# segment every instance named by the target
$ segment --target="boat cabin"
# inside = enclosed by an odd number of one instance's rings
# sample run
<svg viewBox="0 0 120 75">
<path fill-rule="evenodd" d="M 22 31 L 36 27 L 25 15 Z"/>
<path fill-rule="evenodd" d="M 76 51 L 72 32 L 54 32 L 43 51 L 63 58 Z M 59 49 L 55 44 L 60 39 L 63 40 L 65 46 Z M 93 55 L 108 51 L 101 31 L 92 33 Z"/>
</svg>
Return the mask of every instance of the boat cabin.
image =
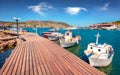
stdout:
<svg viewBox="0 0 120 75">
<path fill-rule="evenodd" d="M 65 41 L 69 41 L 67 40 L 72 39 L 72 32 L 68 30 L 65 34 L 64 38 L 65 36 Z"/>
<path fill-rule="evenodd" d="M 111 46 L 105 43 L 104 44 L 100 44 L 96 45 L 95 43 L 90 43 L 87 48 L 87 50 L 88 50 L 93 53 L 102 54 L 102 53 L 105 54 L 114 53 L 111 51 L 113 51 Z"/>
</svg>

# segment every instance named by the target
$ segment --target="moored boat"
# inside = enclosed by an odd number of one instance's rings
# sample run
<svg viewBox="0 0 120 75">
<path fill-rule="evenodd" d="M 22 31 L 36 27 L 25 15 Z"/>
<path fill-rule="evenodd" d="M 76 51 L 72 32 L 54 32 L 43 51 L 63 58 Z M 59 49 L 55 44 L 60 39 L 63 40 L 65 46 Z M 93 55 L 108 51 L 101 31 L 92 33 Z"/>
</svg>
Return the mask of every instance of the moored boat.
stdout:
<svg viewBox="0 0 120 75">
<path fill-rule="evenodd" d="M 67 30 L 73 30 L 80 29 L 76 26 L 72 26 L 74 27 L 69 27 L 65 29 Z"/>
<path fill-rule="evenodd" d="M 51 29 L 47 32 L 42 32 L 42 34 L 44 38 L 48 38 L 48 35 L 52 33 L 53 32 L 55 31 L 52 29 Z"/>
<path fill-rule="evenodd" d="M 54 38 L 57 36 L 58 37 L 62 35 L 63 34 L 59 33 L 58 29 L 51 29 L 47 32 L 44 32 L 42 33 L 43 37 L 48 38 L 48 37 L 51 38 L 51 37 Z"/>
<path fill-rule="evenodd" d="M 59 40 L 60 41 L 60 45 L 63 47 L 70 47 L 76 45 L 74 44 L 79 44 L 79 40 L 80 40 L 82 39 L 78 36 L 74 37 L 72 36 L 72 32 L 70 32 L 69 30 L 65 33 L 64 37 Z"/>
<path fill-rule="evenodd" d="M 88 44 L 87 50 L 84 51 L 84 52 L 87 56 L 89 60 L 90 65 L 92 66 L 99 67 L 108 66 L 112 61 L 114 54 L 114 53 L 113 49 L 111 45 L 105 43 L 103 44 L 99 44 L 98 41 L 99 35 L 100 37 L 99 32 L 96 36 L 96 43 L 92 43 Z"/>
<path fill-rule="evenodd" d="M 53 34 L 48 34 L 47 37 L 48 35 L 48 39 L 53 41 L 58 39 L 57 35 Z"/>
</svg>

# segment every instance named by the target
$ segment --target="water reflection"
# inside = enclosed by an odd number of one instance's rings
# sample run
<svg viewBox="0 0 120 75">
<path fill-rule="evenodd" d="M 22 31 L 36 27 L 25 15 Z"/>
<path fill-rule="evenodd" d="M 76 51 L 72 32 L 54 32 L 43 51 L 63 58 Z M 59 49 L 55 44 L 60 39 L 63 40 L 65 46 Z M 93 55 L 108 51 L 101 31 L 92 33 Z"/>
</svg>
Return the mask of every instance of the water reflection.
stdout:
<svg viewBox="0 0 120 75">
<path fill-rule="evenodd" d="M 64 48 L 66 49 L 77 56 L 78 56 L 79 51 L 81 46 L 79 45 L 81 44 L 77 44 L 69 48 Z"/>
<path fill-rule="evenodd" d="M 112 74 L 111 73 L 112 68 L 112 64 L 108 65 L 110 66 L 102 67 L 96 67 L 96 68 L 105 73 L 108 75 Z"/>
</svg>

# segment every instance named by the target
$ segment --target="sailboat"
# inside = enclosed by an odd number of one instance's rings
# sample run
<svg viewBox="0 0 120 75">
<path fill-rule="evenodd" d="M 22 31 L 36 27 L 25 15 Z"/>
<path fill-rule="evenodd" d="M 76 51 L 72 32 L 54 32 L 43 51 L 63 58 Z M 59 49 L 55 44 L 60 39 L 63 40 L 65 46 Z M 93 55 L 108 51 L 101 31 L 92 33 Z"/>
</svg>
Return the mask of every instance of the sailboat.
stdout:
<svg viewBox="0 0 120 75">
<path fill-rule="evenodd" d="M 96 43 L 92 43 L 88 44 L 87 50 L 84 51 L 84 52 L 87 56 L 89 60 L 89 62 L 91 66 L 100 67 L 108 66 L 112 61 L 114 54 L 114 53 L 113 49 L 111 45 L 105 43 L 103 44 L 99 44 L 98 41 L 99 35 L 100 37 L 99 32 L 96 36 Z"/>
</svg>

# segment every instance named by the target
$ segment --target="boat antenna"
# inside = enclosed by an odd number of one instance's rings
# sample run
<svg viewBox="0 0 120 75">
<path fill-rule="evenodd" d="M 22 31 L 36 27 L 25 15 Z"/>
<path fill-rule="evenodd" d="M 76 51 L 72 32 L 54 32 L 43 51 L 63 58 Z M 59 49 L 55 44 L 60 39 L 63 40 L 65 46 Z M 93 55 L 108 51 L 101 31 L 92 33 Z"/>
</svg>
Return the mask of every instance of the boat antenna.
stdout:
<svg viewBox="0 0 120 75">
<path fill-rule="evenodd" d="M 98 45 L 98 40 L 100 35 L 98 34 L 100 33 L 97 33 L 96 38 L 96 45 Z"/>
</svg>

